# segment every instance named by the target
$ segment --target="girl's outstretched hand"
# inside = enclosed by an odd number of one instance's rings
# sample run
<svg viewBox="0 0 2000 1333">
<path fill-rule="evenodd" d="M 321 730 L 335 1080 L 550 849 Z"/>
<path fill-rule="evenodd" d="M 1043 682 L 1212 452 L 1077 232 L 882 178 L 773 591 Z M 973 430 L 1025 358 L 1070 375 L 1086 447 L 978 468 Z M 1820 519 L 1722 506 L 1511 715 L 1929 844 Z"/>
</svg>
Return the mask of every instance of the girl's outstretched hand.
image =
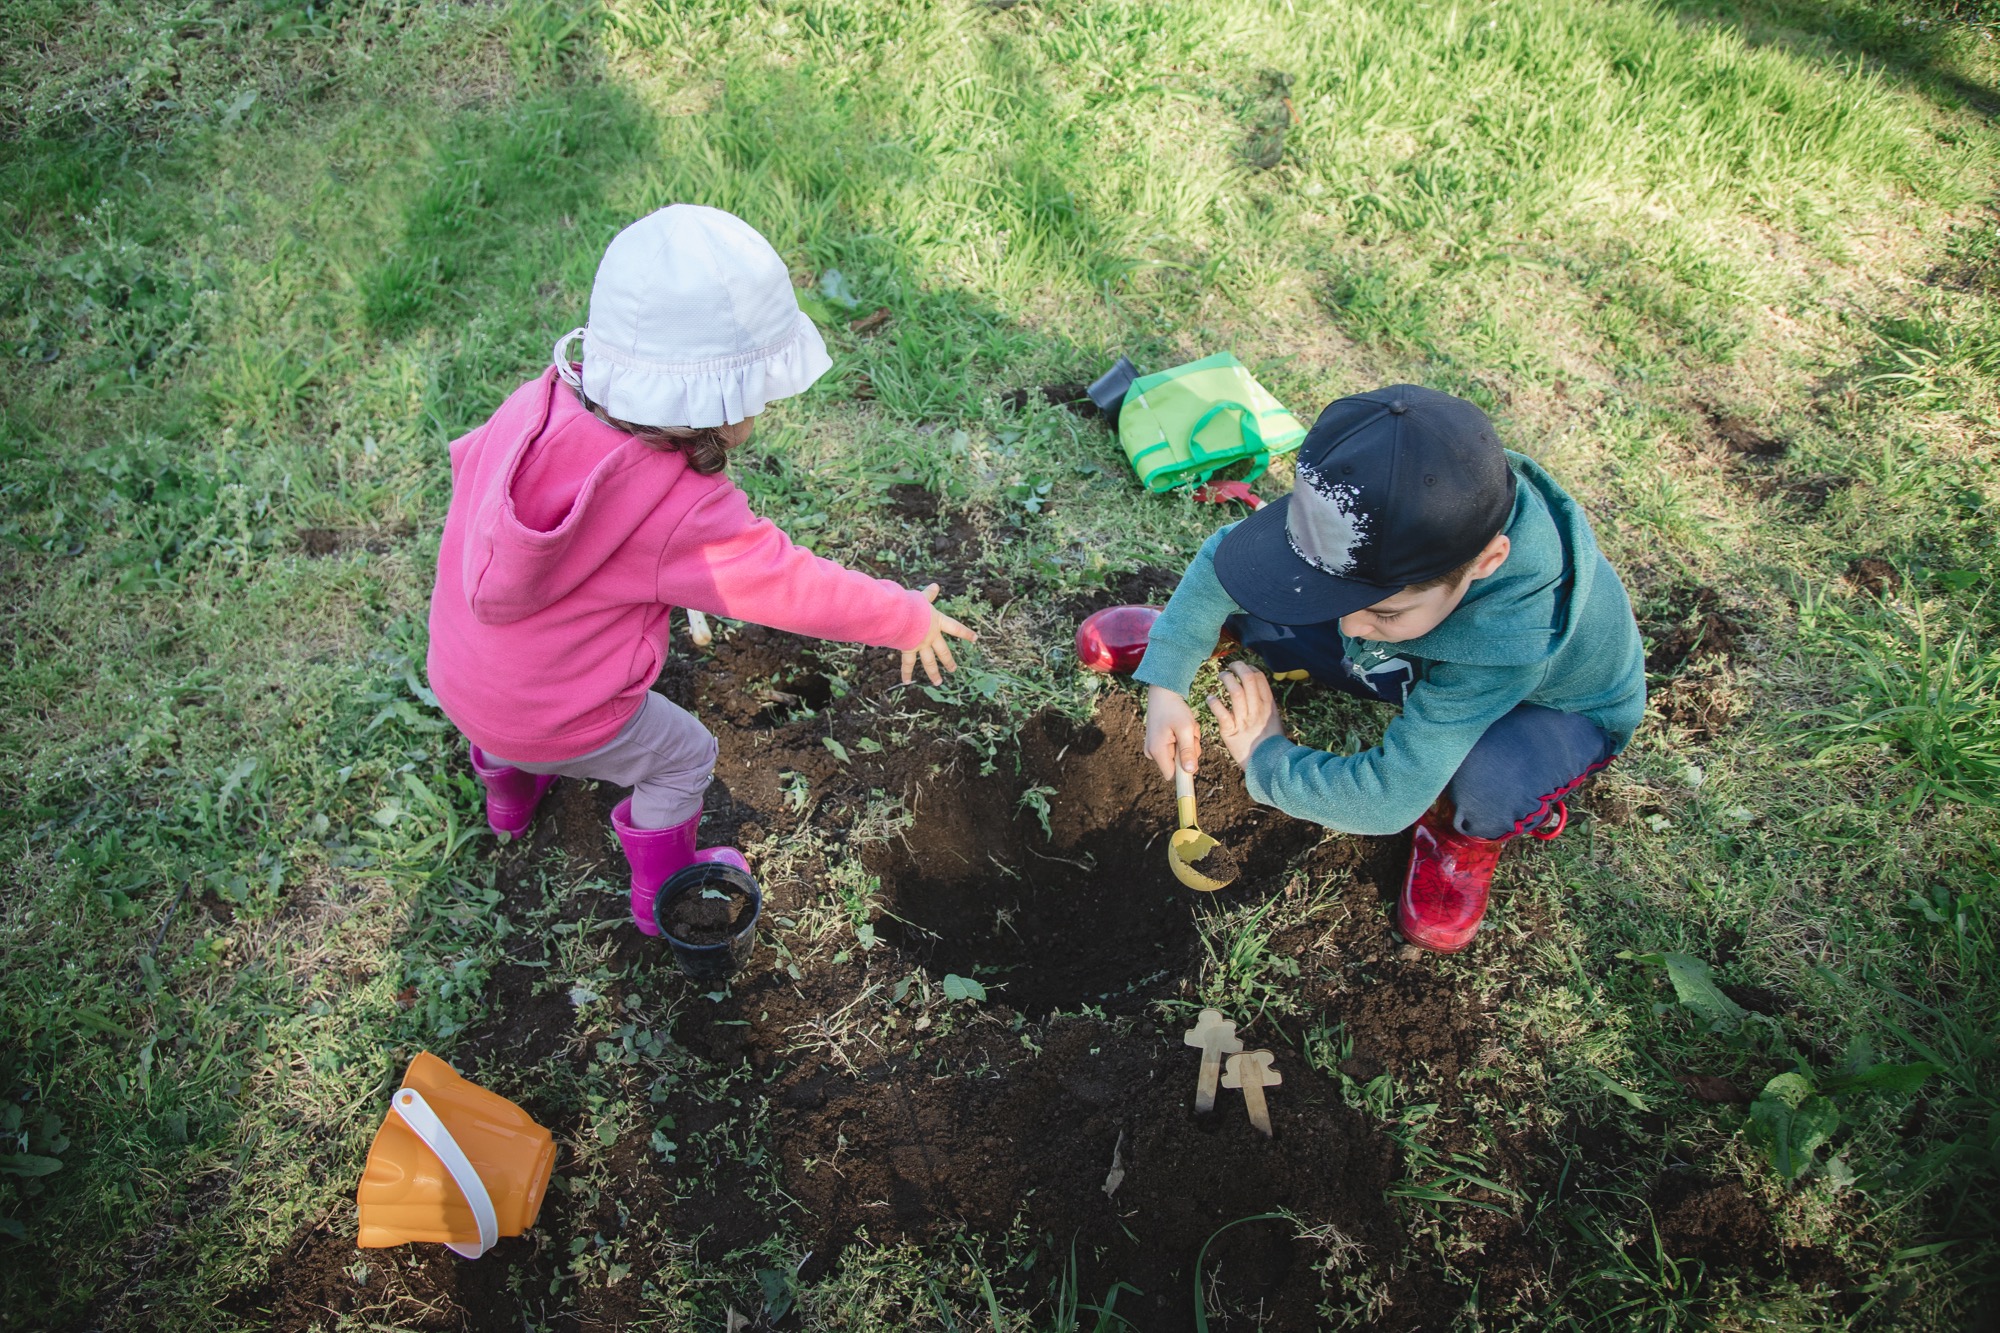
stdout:
<svg viewBox="0 0 2000 1333">
<path fill-rule="evenodd" d="M 957 665 L 948 645 L 947 636 L 955 637 L 971 642 L 977 642 L 977 633 L 933 607 L 931 627 L 926 638 L 916 649 L 903 651 L 901 655 L 901 683 L 912 683 L 915 664 L 920 658 L 931 685 L 942 684 L 939 663 L 948 671 L 957 671 Z M 935 602 L 941 587 L 934 582 L 922 591 L 928 601 Z"/>
</svg>

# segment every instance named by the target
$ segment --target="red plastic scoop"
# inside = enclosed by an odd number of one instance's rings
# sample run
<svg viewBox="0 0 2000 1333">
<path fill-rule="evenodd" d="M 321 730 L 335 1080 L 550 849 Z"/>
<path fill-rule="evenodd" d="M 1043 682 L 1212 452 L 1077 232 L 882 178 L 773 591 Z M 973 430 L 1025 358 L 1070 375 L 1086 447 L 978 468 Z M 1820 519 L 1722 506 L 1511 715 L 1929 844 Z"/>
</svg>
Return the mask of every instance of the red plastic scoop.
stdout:
<svg viewBox="0 0 2000 1333">
<path fill-rule="evenodd" d="M 1145 653 L 1150 632 L 1160 613 L 1160 607 L 1125 605 L 1105 608 L 1091 614 L 1079 626 L 1076 636 L 1076 650 L 1080 663 L 1089 670 L 1118 675 L 1130 675 Z"/>
</svg>

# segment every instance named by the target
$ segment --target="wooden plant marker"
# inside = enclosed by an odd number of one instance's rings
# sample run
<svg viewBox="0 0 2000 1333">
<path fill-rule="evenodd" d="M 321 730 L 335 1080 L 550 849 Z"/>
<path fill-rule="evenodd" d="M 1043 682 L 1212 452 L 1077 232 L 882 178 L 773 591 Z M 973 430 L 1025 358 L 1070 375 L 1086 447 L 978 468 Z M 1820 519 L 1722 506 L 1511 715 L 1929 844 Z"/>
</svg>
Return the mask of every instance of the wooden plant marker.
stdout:
<svg viewBox="0 0 2000 1333">
<path fill-rule="evenodd" d="M 1240 1088 L 1244 1095 L 1247 1111 L 1254 1126 L 1268 1138 L 1273 1132 L 1263 1088 L 1281 1085 L 1283 1076 L 1273 1067 L 1274 1055 L 1268 1050 L 1260 1049 L 1231 1055 L 1221 1080 L 1222 1086 L 1234 1089 Z"/>
<path fill-rule="evenodd" d="M 1202 1009 L 1194 1028 L 1184 1033 L 1184 1043 L 1202 1050 L 1195 1109 L 1199 1113 L 1212 1112 L 1215 1102 L 1222 1054 L 1242 1051 L 1242 1041 L 1235 1033 L 1235 1024 L 1224 1019 L 1218 1010 Z"/>
</svg>

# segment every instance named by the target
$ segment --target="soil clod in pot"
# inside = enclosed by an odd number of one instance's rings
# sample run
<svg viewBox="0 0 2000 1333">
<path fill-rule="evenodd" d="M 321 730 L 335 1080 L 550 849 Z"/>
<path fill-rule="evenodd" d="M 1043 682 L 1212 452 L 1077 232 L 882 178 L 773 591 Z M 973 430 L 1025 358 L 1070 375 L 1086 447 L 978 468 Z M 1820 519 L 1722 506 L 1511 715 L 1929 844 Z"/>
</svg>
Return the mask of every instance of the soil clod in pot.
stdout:
<svg viewBox="0 0 2000 1333">
<path fill-rule="evenodd" d="M 731 885 L 711 885 L 676 896 L 662 915 L 662 925 L 668 934 L 685 943 L 704 946 L 724 944 L 734 937 L 752 914 L 753 908 L 748 896 Z"/>
<path fill-rule="evenodd" d="M 729 978 L 747 962 L 753 949 L 762 899 L 757 881 L 735 864 L 699 860 L 674 873 L 661 888 L 655 902 L 656 920 L 680 970 L 694 981 L 717 981 Z"/>
</svg>

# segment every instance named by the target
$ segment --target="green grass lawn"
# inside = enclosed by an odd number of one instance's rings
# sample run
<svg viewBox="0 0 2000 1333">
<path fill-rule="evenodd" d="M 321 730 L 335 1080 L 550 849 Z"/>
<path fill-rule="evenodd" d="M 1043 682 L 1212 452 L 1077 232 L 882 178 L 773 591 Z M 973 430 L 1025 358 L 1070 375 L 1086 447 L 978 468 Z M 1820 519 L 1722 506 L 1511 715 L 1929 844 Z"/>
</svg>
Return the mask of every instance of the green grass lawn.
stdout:
<svg viewBox="0 0 2000 1333">
<path fill-rule="evenodd" d="M 2000 1316 L 2000 607 L 2000 144 L 1994 26 L 1952 3 L 1750 3 L 696 0 L 428 5 L 387 0 L 16 0 L 0 42 L 0 866 L 0 1328 L 471 1327 L 504 1306 L 509 1327 L 723 1329 L 731 1309 L 780 1328 L 1984 1327 Z M 1223 512 L 1142 492 L 1102 426 L 1016 389 L 1090 378 L 1122 352 L 1150 370 L 1228 349 L 1304 419 L 1342 393 L 1408 380 L 1471 397 L 1585 503 L 1651 647 L 1649 721 L 1558 841 L 1506 861 L 1494 926 L 1459 960 L 1361 956 L 1314 943 L 1382 924 L 1363 864 L 1331 841 L 1195 915 L 1202 962 L 1132 1006 L 1016 1014 L 996 995 L 898 1020 L 943 980 L 892 941 L 883 856 L 912 818 L 912 793 L 842 777 L 908 749 L 939 783 L 1018 780 L 1031 727 L 1122 707 L 1067 655 L 1076 614 L 1133 577 L 1181 567 Z M 512 848 L 487 837 L 463 748 L 423 687 L 425 604 L 449 483 L 444 453 L 581 322 L 601 248 L 625 222 L 674 200 L 734 210 L 785 254 L 836 361 L 815 390 L 772 407 L 733 470 L 758 508 L 821 553 L 915 583 L 945 577 L 950 609 L 986 635 L 960 679 L 921 707 L 863 700 L 882 654 L 827 652 L 826 777 L 790 769 L 744 837 L 786 905 L 752 966 L 826 1002 L 811 1041 L 744 1025 L 767 1063 L 713 1054 L 714 1005 L 625 938 L 609 847 L 569 845 L 591 810 Z M 1359 1240 L 1299 1212 L 1278 1225 L 1319 1286 L 1314 1320 L 1270 1316 L 1229 1256 L 1137 1304 L 1117 1234 L 1038 1232 L 1032 1199 L 1010 1224 L 863 1229 L 826 1253 L 822 1219 L 797 1200 L 780 1088 L 811 1066 L 908 1058 L 986 1030 L 1053 1060 L 1072 1021 L 1127 1035 L 1178 1025 L 1213 1001 L 1293 1055 L 1287 1079 L 1387 1154 L 1381 1234 Z M 417 1049 L 454 1059 L 558 1129 L 562 1203 L 480 1294 L 433 1256 L 351 1250 L 354 1183 L 390 1088 Z M 1299 691 L 1293 716 L 1308 743 L 1365 747 L 1381 718 Z M 699 1164 L 738 1191 L 720 1242 L 696 1243 L 675 1185 Z M 1417 1026 L 1449 1010 L 1473 1060 L 1390 1041 L 1402 995 Z M 1028 785 L 1020 818 L 1057 821 L 1076 792 Z"/>
</svg>

